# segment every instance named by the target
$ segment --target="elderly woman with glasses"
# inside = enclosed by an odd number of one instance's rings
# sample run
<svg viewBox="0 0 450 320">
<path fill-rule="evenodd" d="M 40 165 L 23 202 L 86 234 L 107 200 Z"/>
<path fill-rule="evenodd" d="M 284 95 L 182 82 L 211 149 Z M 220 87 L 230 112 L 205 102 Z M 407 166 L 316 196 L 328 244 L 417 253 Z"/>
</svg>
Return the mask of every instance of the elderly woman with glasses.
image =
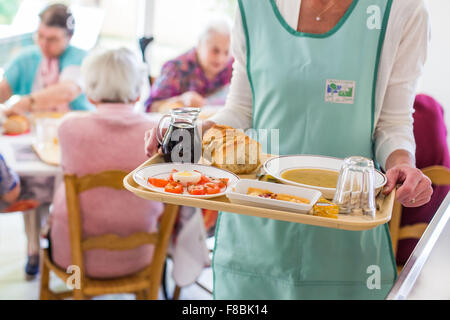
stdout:
<svg viewBox="0 0 450 320">
<path fill-rule="evenodd" d="M 96 108 L 95 112 L 68 115 L 63 119 L 58 132 L 61 149 L 63 174 L 75 174 L 79 176 L 113 170 L 131 171 L 147 159 L 142 151 L 144 147 L 143 137 L 146 130 L 156 125 L 147 116 L 134 112 L 134 105 L 139 99 L 145 73 L 132 52 L 127 49 L 116 49 L 93 55 L 87 58 L 82 67 L 82 72 L 86 86 L 86 93 L 89 100 Z M 80 198 L 84 237 L 92 237 L 104 234 L 116 234 L 124 237 L 136 232 L 156 232 L 157 222 L 163 210 L 163 204 L 142 199 L 125 190 L 118 190 L 103 188 L 97 188 L 81 193 Z M 132 250 L 123 251 L 89 250 L 84 259 L 87 276 L 98 278 L 119 277 L 139 271 L 151 263 L 154 245 L 145 245 Z M 62 268 L 67 268 L 71 263 L 70 242 L 65 190 L 65 185 L 61 185 L 54 196 L 54 208 L 50 221 L 50 245 L 52 260 Z"/>
<path fill-rule="evenodd" d="M 178 107 L 182 106 L 201 107 L 207 104 L 225 105 L 225 101 L 226 89 L 230 83 L 232 72 L 232 58 L 230 54 L 230 43 L 231 23 L 224 17 L 212 19 L 204 26 L 200 34 L 197 46 L 191 49 L 185 53 L 165 63 L 162 68 L 161 73 L 152 88 L 151 93 L 145 104 L 148 112 L 161 112 L 174 106 Z"/>
<path fill-rule="evenodd" d="M 20 95 L 21 99 L 8 110 L 5 115 L 22 114 L 28 112 L 47 111 L 62 112 L 72 110 L 88 110 L 93 108 L 82 93 L 80 66 L 85 56 L 84 51 L 69 44 L 74 32 L 75 21 L 67 6 L 60 4 L 52 4 L 40 13 L 40 23 L 35 37 L 37 45 L 23 50 L 6 68 L 3 79 L 0 83 L 0 103 L 4 102 L 14 95 Z"/>
</svg>

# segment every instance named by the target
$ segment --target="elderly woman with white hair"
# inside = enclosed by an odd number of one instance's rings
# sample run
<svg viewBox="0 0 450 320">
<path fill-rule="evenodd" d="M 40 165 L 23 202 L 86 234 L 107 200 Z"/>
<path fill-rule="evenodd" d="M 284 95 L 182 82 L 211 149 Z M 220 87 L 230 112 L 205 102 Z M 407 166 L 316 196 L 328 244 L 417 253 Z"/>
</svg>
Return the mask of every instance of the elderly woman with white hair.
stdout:
<svg viewBox="0 0 450 320">
<path fill-rule="evenodd" d="M 206 97 L 213 95 L 222 89 L 228 86 L 231 80 L 232 70 L 232 59 L 230 53 L 230 43 L 231 23 L 224 17 L 220 17 L 209 21 L 205 26 L 201 33 L 196 47 L 191 49 L 178 57 L 165 63 L 162 68 L 161 73 L 152 87 L 151 94 L 145 104 L 148 111 L 162 111 L 162 106 L 180 106 L 202 107 L 207 101 Z M 222 102 L 215 101 L 215 104 L 225 104 L 225 96 Z"/>
<path fill-rule="evenodd" d="M 125 48 L 92 55 L 86 59 L 82 66 L 86 93 L 89 100 L 97 108 L 96 112 L 67 116 L 62 122 L 58 131 L 62 155 L 62 167 L 65 174 L 75 174 L 79 176 L 98 173 L 109 170 L 131 171 L 147 159 L 142 151 L 144 147 L 143 137 L 146 130 L 156 125 L 146 117 L 133 111 L 134 104 L 140 97 L 144 71 L 132 52 Z M 83 226 L 83 237 L 91 237 L 103 234 L 114 234 L 126 236 L 139 231 L 152 232 L 156 231 L 157 221 L 163 210 L 162 203 L 143 200 L 124 190 L 117 190 L 105 188 L 98 188 L 81 193 L 80 198 Z M 90 250 L 86 254 L 84 259 L 87 276 L 99 278 L 119 277 L 139 271 L 150 264 L 154 250 L 153 245 L 146 245 L 135 249 L 126 251 Z M 63 268 L 67 268 L 71 263 L 69 228 L 64 184 L 57 191 L 54 198 L 54 208 L 51 218 L 49 236 L 52 261 Z"/>
</svg>

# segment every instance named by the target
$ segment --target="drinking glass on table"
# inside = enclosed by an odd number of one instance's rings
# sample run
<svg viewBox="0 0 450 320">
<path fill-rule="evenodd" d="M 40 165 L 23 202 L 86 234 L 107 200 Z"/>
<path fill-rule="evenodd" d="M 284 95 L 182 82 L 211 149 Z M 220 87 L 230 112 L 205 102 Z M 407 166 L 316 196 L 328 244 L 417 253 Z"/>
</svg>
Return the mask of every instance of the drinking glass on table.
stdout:
<svg viewBox="0 0 450 320">
<path fill-rule="evenodd" d="M 58 129 L 61 119 L 55 118 L 37 118 L 35 121 L 35 125 L 36 139 L 37 147 L 41 149 L 50 149 L 59 146 L 58 135 Z"/>
</svg>

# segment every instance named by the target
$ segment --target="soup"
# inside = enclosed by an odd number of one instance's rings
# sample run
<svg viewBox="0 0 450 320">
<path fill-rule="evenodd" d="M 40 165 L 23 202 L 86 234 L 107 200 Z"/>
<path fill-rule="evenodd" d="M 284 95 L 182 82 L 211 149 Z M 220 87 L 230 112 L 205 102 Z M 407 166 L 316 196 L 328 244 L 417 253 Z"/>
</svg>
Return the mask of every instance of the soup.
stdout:
<svg viewBox="0 0 450 320">
<path fill-rule="evenodd" d="M 320 169 L 292 169 L 286 171 L 282 173 L 281 177 L 286 180 L 292 181 L 297 183 L 319 187 L 326 188 L 336 188 L 339 173 L 335 171 Z"/>
</svg>

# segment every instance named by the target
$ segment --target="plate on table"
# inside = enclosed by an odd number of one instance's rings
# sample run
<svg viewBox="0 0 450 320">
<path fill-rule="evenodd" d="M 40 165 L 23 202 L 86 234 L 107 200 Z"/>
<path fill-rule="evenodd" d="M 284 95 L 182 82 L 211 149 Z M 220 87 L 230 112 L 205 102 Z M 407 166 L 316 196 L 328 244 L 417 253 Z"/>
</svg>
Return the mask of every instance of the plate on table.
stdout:
<svg viewBox="0 0 450 320">
<path fill-rule="evenodd" d="M 207 165 L 182 163 L 162 163 L 152 165 L 142 168 L 134 173 L 133 178 L 137 184 L 145 188 L 156 192 L 173 195 L 194 198 L 203 198 L 203 199 L 219 197 L 225 195 L 228 190 L 239 180 L 238 176 L 228 171 Z M 212 181 L 208 182 L 202 180 L 194 184 L 208 186 L 208 190 L 214 190 L 213 186 L 204 184 L 207 183 L 214 183 L 221 179 L 227 179 L 227 183 L 226 186 L 220 186 L 218 193 L 208 194 L 190 194 L 187 189 L 187 183 L 195 181 L 198 177 L 198 174 Z M 173 179 L 183 184 L 182 193 L 167 192 L 166 187 L 158 186 L 161 182 L 163 180 L 169 181 L 171 174 Z M 175 169 L 178 174 L 174 174 Z M 157 185 L 155 185 L 149 182 L 151 181 Z M 156 180 L 148 180 L 150 179 L 158 179 Z"/>
<path fill-rule="evenodd" d="M 335 188 L 336 184 L 334 182 L 334 187 L 319 185 L 300 183 L 286 179 L 287 172 L 294 172 L 291 170 L 304 169 L 309 169 L 312 171 L 320 170 L 331 177 L 335 175 L 336 181 L 344 159 L 322 156 L 300 155 L 293 155 L 291 156 L 281 156 L 269 159 L 264 163 L 263 168 L 267 173 L 283 183 L 291 185 L 299 186 L 314 189 L 322 192 L 323 196 L 328 199 L 333 199 L 335 192 Z M 376 194 L 378 194 L 387 181 L 386 176 L 378 170 L 375 170 L 375 184 Z"/>
</svg>

